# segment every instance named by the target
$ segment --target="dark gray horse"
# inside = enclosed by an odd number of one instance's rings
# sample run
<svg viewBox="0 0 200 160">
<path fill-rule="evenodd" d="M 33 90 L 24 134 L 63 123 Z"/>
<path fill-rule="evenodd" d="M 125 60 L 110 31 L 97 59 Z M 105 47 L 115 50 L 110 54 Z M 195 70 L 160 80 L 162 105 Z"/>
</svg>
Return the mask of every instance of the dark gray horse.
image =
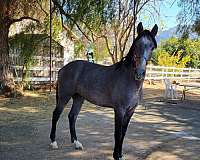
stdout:
<svg viewBox="0 0 200 160">
<path fill-rule="evenodd" d="M 52 127 L 50 137 L 52 142 L 51 145 L 54 148 L 58 148 L 57 144 L 55 140 L 56 126 L 58 120 L 65 106 L 72 96 L 73 100 L 73 104 L 68 116 L 69 120 L 71 137 L 71 142 L 75 144 L 76 149 L 82 149 L 83 147 L 81 143 L 77 139 L 75 127 L 76 120 L 79 113 L 84 100 L 85 99 L 94 104 L 105 107 L 109 107 L 114 109 L 115 117 L 115 132 L 114 136 L 115 140 L 115 145 L 114 149 L 113 156 L 115 160 L 123 160 L 122 151 L 122 146 L 129 122 L 131 118 L 138 103 L 139 95 L 145 76 L 147 62 L 151 57 L 153 49 L 157 47 L 155 37 L 159 28 L 156 24 L 151 31 L 145 30 L 144 31 L 141 21 L 137 27 L 138 36 L 134 41 L 126 57 L 119 62 L 113 65 L 109 66 L 104 66 L 96 64 L 91 63 L 86 61 L 74 61 L 70 63 L 65 66 L 60 70 L 58 75 L 56 99 L 57 101 L 56 107 L 53 113 L 52 123 Z"/>
</svg>

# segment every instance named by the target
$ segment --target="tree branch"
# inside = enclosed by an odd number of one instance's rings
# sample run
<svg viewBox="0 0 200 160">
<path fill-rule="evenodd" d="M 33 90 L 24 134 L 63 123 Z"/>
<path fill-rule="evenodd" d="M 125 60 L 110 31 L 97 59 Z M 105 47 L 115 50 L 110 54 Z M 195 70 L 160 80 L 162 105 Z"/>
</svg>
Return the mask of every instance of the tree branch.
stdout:
<svg viewBox="0 0 200 160">
<path fill-rule="evenodd" d="M 62 26 L 66 31 L 69 36 L 70 34 L 71 39 L 80 40 L 79 37 L 76 36 L 68 27 L 69 26 L 65 26 L 63 22 L 63 17 L 61 14 L 61 20 Z"/>
<path fill-rule="evenodd" d="M 134 26 L 133 23 L 130 27 L 130 28 L 127 34 L 126 35 L 124 42 L 124 45 L 121 52 L 122 54 L 121 55 L 121 59 L 123 56 L 124 52 L 126 48 L 126 47 L 129 37 L 131 31 Z"/>
<path fill-rule="evenodd" d="M 146 0 L 140 7 L 137 11 L 136 14 L 138 14 L 142 9 L 150 0 Z"/>
<path fill-rule="evenodd" d="M 50 14 L 46 13 L 48 12 L 44 10 L 41 3 L 40 2 L 36 3 L 38 4 L 40 8 L 45 14 L 47 16 Z"/>
<path fill-rule="evenodd" d="M 105 39 L 107 49 L 109 53 L 109 54 L 111 57 L 113 64 L 115 63 L 115 60 L 113 55 L 110 49 L 108 39 L 106 36 L 103 36 L 104 40 Z"/>
<path fill-rule="evenodd" d="M 80 32 L 84 35 L 87 40 L 91 42 L 91 38 L 90 40 L 89 36 L 87 36 L 87 35 L 76 22 L 75 24 Z"/>
<path fill-rule="evenodd" d="M 66 13 L 63 8 L 58 2 L 57 0 L 53 0 L 54 5 L 59 9 L 61 16 L 64 15 L 65 17 L 70 19 L 78 29 L 84 36 L 88 41 L 91 41 L 90 37 L 88 36 L 87 35 L 82 29 L 80 25 L 69 15 L 71 14 Z M 83 22 L 85 21 L 81 21 L 85 26 L 86 24 Z M 89 27 L 87 26 L 86 27 L 91 31 Z"/>
<path fill-rule="evenodd" d="M 16 23 L 14 22 L 19 22 L 23 20 L 28 19 L 36 22 L 39 23 L 39 20 L 36 19 L 28 16 L 23 16 L 25 17 L 22 17 L 18 19 L 13 19 L 11 20 L 11 24 Z"/>
</svg>

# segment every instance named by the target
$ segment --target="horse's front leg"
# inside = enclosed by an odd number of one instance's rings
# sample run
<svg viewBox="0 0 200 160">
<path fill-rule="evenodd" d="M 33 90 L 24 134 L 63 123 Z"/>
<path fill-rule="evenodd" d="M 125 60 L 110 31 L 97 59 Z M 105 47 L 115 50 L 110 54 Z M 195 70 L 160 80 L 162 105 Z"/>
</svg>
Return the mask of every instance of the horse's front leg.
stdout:
<svg viewBox="0 0 200 160">
<path fill-rule="evenodd" d="M 126 134 L 127 129 L 131 118 L 135 110 L 136 106 L 134 107 L 130 107 L 126 110 L 123 121 L 122 132 L 122 136 L 120 145 L 121 151 L 122 149 L 123 141 Z"/>
<path fill-rule="evenodd" d="M 114 136 L 115 140 L 115 144 L 114 148 L 113 157 L 115 160 L 119 160 L 122 159 L 122 150 L 121 143 L 123 143 L 122 140 L 122 132 L 124 117 L 125 113 L 123 109 L 119 108 L 117 108 L 113 111 L 115 111 L 115 132 Z"/>
</svg>

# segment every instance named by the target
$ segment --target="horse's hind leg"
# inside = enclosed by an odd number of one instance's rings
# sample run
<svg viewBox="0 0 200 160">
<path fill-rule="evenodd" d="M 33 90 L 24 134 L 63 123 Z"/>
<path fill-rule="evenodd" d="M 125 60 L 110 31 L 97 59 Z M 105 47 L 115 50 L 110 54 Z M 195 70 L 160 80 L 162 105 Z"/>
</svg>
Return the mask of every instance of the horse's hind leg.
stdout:
<svg viewBox="0 0 200 160">
<path fill-rule="evenodd" d="M 64 98 L 58 98 L 57 101 L 56 107 L 54 111 L 53 110 L 52 125 L 50 136 L 50 138 L 52 143 L 51 144 L 52 148 L 58 148 L 57 143 L 55 140 L 56 134 L 56 128 L 57 122 L 66 104 L 70 99 L 72 97 L 68 96 L 67 98 L 67 96 Z"/>
<path fill-rule="evenodd" d="M 68 116 L 69 120 L 70 130 L 71 138 L 71 142 L 75 144 L 75 148 L 78 149 L 83 149 L 83 147 L 81 143 L 77 140 L 75 125 L 77 117 L 81 109 L 82 103 L 83 105 L 84 98 L 77 94 L 76 94 L 71 98 L 73 98 L 73 102 L 72 107 L 70 111 Z"/>
</svg>

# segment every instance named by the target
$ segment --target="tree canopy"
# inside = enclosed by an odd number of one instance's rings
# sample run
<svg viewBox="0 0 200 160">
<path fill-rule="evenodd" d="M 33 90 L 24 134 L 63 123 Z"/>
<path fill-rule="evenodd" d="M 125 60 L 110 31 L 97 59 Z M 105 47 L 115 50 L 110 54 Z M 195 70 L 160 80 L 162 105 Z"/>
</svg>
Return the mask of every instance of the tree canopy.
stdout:
<svg viewBox="0 0 200 160">
<path fill-rule="evenodd" d="M 155 18 L 159 13 L 159 3 L 165 0 L 122 0 L 100 0 L 96 1 L 92 0 L 68 0 L 70 1 L 53 0 L 54 5 L 58 10 L 64 23 L 68 25 L 72 28 L 79 31 L 84 36 L 83 41 L 86 47 L 93 45 L 95 50 L 96 46 L 96 43 L 102 41 L 106 44 L 107 51 L 111 57 L 113 64 L 122 59 L 133 40 L 136 34 L 136 25 L 138 22 L 139 17 L 143 14 L 150 15 L 147 17 L 151 17 Z"/>
<path fill-rule="evenodd" d="M 181 10 L 178 16 L 179 26 L 179 30 L 183 35 L 183 37 L 188 37 L 188 33 L 192 31 L 193 31 L 199 34 L 200 36 L 200 1 L 198 0 L 179 0 L 178 4 L 181 8 Z"/>
</svg>

